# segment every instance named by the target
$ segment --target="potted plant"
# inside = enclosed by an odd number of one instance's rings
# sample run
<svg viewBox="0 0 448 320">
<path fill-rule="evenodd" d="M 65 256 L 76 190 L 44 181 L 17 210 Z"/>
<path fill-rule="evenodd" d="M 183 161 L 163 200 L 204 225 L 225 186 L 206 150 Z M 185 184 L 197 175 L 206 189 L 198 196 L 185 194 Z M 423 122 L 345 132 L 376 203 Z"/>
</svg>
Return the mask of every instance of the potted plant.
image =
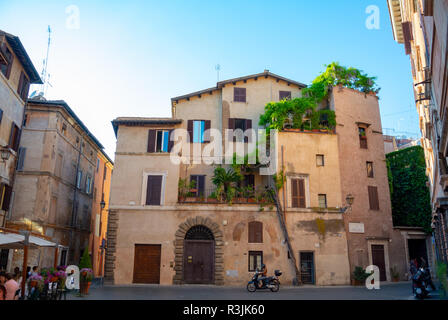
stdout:
<svg viewBox="0 0 448 320">
<path fill-rule="evenodd" d="M 391 275 L 393 283 L 394 282 L 398 282 L 400 278 L 399 275 L 399 273 L 396 266 L 394 266 L 390 268 Z"/>
<path fill-rule="evenodd" d="M 91 283 L 93 279 L 92 263 L 87 249 L 85 249 L 79 265 L 80 273 L 80 294 L 88 294 Z"/>
<path fill-rule="evenodd" d="M 218 203 L 218 198 L 216 193 L 214 190 L 214 193 L 213 191 L 207 199 L 207 202 L 212 203 Z"/>
<path fill-rule="evenodd" d="M 352 285 L 356 286 L 360 286 L 364 284 L 365 282 L 365 281 L 369 275 L 369 274 L 364 271 L 366 270 L 359 266 L 356 266 L 353 273 Z"/>
<path fill-rule="evenodd" d="M 42 283 L 42 285 L 44 280 L 43 277 L 40 275 L 34 275 L 29 278 L 29 287 L 31 288 L 35 288 L 39 287 L 39 283 Z"/>
</svg>

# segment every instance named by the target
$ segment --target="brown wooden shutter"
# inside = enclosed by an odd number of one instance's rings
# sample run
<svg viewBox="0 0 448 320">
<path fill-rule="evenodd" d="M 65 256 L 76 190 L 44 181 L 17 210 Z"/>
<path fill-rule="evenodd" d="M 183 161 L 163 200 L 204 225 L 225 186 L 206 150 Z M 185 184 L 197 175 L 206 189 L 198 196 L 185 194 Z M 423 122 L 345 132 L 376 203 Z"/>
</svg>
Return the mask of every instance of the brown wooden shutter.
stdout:
<svg viewBox="0 0 448 320">
<path fill-rule="evenodd" d="M 230 130 L 234 130 L 231 132 L 229 132 L 228 137 L 229 142 L 232 141 L 233 133 L 233 132 L 235 129 L 235 119 L 233 118 L 229 118 L 228 123 L 228 129 Z"/>
<path fill-rule="evenodd" d="M 25 75 L 24 78 L 24 83 L 22 93 L 22 95 L 21 95 L 24 102 L 27 100 L 29 91 L 30 83 L 27 77 Z"/>
<path fill-rule="evenodd" d="M 236 88 L 235 86 L 234 91 L 234 101 L 237 102 L 246 102 L 246 88 Z"/>
<path fill-rule="evenodd" d="M 209 143 L 211 140 L 210 131 L 209 131 L 211 128 L 211 121 L 209 120 L 205 120 L 204 123 L 204 141 L 205 143 Z"/>
<path fill-rule="evenodd" d="M 411 45 L 410 41 L 414 40 L 413 39 L 412 26 L 412 22 L 403 22 L 402 24 L 404 40 L 405 47 L 405 51 L 407 55 L 411 54 Z"/>
<path fill-rule="evenodd" d="M 17 90 L 17 92 L 22 99 L 23 99 L 22 95 L 23 93 L 23 85 L 25 74 L 24 76 L 23 70 L 20 75 L 19 82 Z"/>
<path fill-rule="evenodd" d="M 251 129 L 252 129 L 252 121 L 251 119 L 247 119 L 246 118 L 245 123 L 246 130 Z M 245 142 L 252 142 L 252 138 L 250 134 L 249 136 L 245 136 L 244 138 Z"/>
<path fill-rule="evenodd" d="M 378 192 L 377 187 L 372 186 L 368 186 L 369 201 L 370 209 L 371 210 L 379 210 L 379 205 Z"/>
<path fill-rule="evenodd" d="M 299 194 L 298 192 L 299 203 L 299 207 L 302 208 L 306 208 L 305 188 L 305 184 L 303 179 L 299 179 L 298 182 L 298 188 Z"/>
<path fill-rule="evenodd" d="M 170 129 L 172 130 L 169 130 L 169 137 L 168 148 L 168 152 L 172 152 L 171 151 L 174 145 L 174 141 L 171 140 L 174 139 L 173 133 L 174 131 L 174 129 Z"/>
<path fill-rule="evenodd" d="M 292 202 L 292 206 L 293 208 L 297 208 L 299 207 L 298 192 L 298 179 L 292 179 L 291 182 L 291 188 L 292 196 L 291 194 Z"/>
<path fill-rule="evenodd" d="M 248 242 L 251 243 L 263 243 L 263 224 L 257 221 L 253 221 L 248 223 Z"/>
<path fill-rule="evenodd" d="M 149 130 L 148 135 L 148 139 L 147 152 L 150 153 L 154 153 L 155 151 L 155 144 L 156 134 L 156 130 Z"/>
<path fill-rule="evenodd" d="M 161 191 L 162 183 L 162 176 L 150 176 L 152 175 L 148 176 L 147 184 L 146 205 L 160 205 L 161 198 L 161 194 L 162 190 Z"/>
<path fill-rule="evenodd" d="M 249 222 L 248 227 L 248 243 L 254 243 L 254 234 L 255 234 L 254 230 L 254 226 L 252 222 Z"/>
<path fill-rule="evenodd" d="M 19 141 L 20 130 L 17 125 L 13 122 L 11 125 L 11 129 L 9 143 L 9 147 L 15 151 L 19 150 L 18 149 Z"/>
<path fill-rule="evenodd" d="M 14 59 L 14 57 L 12 53 L 10 53 L 10 58 L 7 69 L 6 74 L 7 75 L 5 75 L 7 79 L 9 79 L 11 74 L 12 67 Z"/>
<path fill-rule="evenodd" d="M 2 210 L 7 211 L 9 211 L 11 198 L 12 189 L 10 186 L 6 185 L 4 185 L 4 192 L 2 206 Z"/>
<path fill-rule="evenodd" d="M 188 120 L 187 129 L 189 136 L 188 140 L 190 144 L 191 143 L 193 142 L 193 120 Z"/>
</svg>

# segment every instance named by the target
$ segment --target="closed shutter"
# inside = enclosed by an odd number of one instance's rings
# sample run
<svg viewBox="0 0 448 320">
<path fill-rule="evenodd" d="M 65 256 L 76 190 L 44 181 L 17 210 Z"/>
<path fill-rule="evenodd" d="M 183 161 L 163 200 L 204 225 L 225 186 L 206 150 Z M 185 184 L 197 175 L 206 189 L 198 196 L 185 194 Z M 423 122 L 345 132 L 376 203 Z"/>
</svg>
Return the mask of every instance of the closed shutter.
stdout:
<svg viewBox="0 0 448 320">
<path fill-rule="evenodd" d="M 17 91 L 20 97 L 21 96 L 22 98 L 23 89 L 24 75 L 23 70 L 20 75 L 19 82 L 18 86 Z"/>
<path fill-rule="evenodd" d="M 193 120 L 188 120 L 187 129 L 189 137 L 189 140 L 188 138 L 189 143 L 192 143 L 193 141 Z"/>
<path fill-rule="evenodd" d="M 306 208 L 305 186 L 305 182 L 304 179 L 293 179 L 291 180 L 292 190 L 292 207 L 295 208 Z"/>
<path fill-rule="evenodd" d="M 19 140 L 20 130 L 16 124 L 12 122 L 11 129 L 9 143 L 9 147 L 15 151 L 18 151 Z"/>
<path fill-rule="evenodd" d="M 407 55 L 411 54 L 411 45 L 410 41 L 414 40 L 413 39 L 412 28 L 412 23 L 410 22 L 404 22 L 402 23 L 403 33 L 404 37 L 405 51 Z"/>
<path fill-rule="evenodd" d="M 306 208 L 305 190 L 305 184 L 303 179 L 299 179 L 298 182 L 299 188 L 299 207 L 302 208 Z"/>
<path fill-rule="evenodd" d="M 211 126 L 211 121 L 209 120 L 205 120 L 204 123 L 204 136 L 203 138 L 205 143 L 209 143 L 211 140 L 210 132 Z"/>
<path fill-rule="evenodd" d="M 148 139 L 147 152 L 150 153 L 154 153 L 155 151 L 155 144 L 156 134 L 156 130 L 149 130 L 148 135 Z"/>
<path fill-rule="evenodd" d="M 198 196 L 204 196 L 205 194 L 205 176 L 199 176 L 198 179 Z"/>
<path fill-rule="evenodd" d="M 263 224 L 257 221 L 253 221 L 248 223 L 248 242 L 251 243 L 263 243 Z"/>
<path fill-rule="evenodd" d="M 158 176 L 150 175 L 148 177 L 147 184 L 146 205 L 160 205 L 161 203 L 161 195 L 162 189 L 161 191 L 162 183 L 162 176 Z"/>
<path fill-rule="evenodd" d="M 3 196 L 2 207 L 1 209 L 5 211 L 9 211 L 11 198 L 12 189 L 10 186 L 6 185 L 4 185 L 4 192 Z"/>
<path fill-rule="evenodd" d="M 370 209 L 371 210 L 379 210 L 379 205 L 378 192 L 377 187 L 372 186 L 368 186 L 369 201 Z"/>
<path fill-rule="evenodd" d="M 246 102 L 246 88 L 234 88 L 234 102 Z"/>
<path fill-rule="evenodd" d="M 252 129 L 252 120 L 250 119 L 246 119 L 245 122 L 245 128 L 246 130 L 251 129 Z M 245 136 L 245 138 L 244 136 L 245 142 L 252 142 L 252 138 L 250 134 L 248 135 L 250 136 Z"/>
<path fill-rule="evenodd" d="M 0 109 L 0 123 L 1 123 L 3 115 L 3 111 L 4 110 Z"/>
<path fill-rule="evenodd" d="M 169 130 L 169 137 L 168 148 L 168 152 L 172 152 L 171 151 L 174 145 L 174 141 L 171 140 L 174 139 L 173 133 L 174 131 L 174 129 L 170 129 L 172 130 Z"/>
<path fill-rule="evenodd" d="M 232 131 L 229 131 L 228 138 L 228 142 L 233 141 L 233 135 L 235 128 L 235 119 L 233 118 L 229 118 L 228 125 L 228 129 Z"/>
<path fill-rule="evenodd" d="M 19 150 L 18 155 L 17 170 L 21 171 L 22 169 L 23 171 L 25 157 L 26 155 L 26 148 L 20 147 Z"/>
</svg>

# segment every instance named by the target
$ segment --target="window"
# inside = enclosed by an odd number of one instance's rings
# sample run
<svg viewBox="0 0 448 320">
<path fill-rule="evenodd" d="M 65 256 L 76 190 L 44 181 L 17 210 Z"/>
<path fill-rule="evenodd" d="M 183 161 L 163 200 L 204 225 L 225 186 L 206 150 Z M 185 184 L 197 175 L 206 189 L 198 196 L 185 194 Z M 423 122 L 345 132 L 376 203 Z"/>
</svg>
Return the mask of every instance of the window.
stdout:
<svg viewBox="0 0 448 320">
<path fill-rule="evenodd" d="M 92 182 L 92 178 L 89 176 L 87 176 L 86 179 L 85 192 L 88 194 L 92 193 L 91 192 Z"/>
<path fill-rule="evenodd" d="M 372 178 L 374 177 L 373 162 L 366 162 L 367 176 L 367 177 Z"/>
<path fill-rule="evenodd" d="M 78 171 L 77 176 L 77 180 L 76 187 L 79 189 L 81 189 L 82 175 L 83 175 L 82 171 Z"/>
<path fill-rule="evenodd" d="M 67 124 L 65 123 L 63 123 L 62 126 L 61 130 L 64 136 L 66 135 L 67 128 Z"/>
<path fill-rule="evenodd" d="M 327 201 L 326 194 L 319 194 L 318 197 L 319 207 L 322 208 L 327 208 Z"/>
<path fill-rule="evenodd" d="M 19 143 L 20 130 L 18 126 L 13 122 L 11 128 L 9 143 L 9 147 L 15 151 L 17 152 L 18 151 Z"/>
<path fill-rule="evenodd" d="M 190 143 L 206 143 L 210 142 L 210 134 L 209 130 L 211 127 L 211 121 L 209 120 L 188 120 L 188 128 L 187 128 L 189 135 L 189 139 Z"/>
<path fill-rule="evenodd" d="M 0 123 L 1 125 L 3 115 L 3 111 L 4 110 L 0 109 Z"/>
<path fill-rule="evenodd" d="M 0 58 L 0 70 L 8 80 L 10 77 L 12 67 L 13 59 L 14 59 L 13 55 L 9 49 L 7 47 L 5 42 L 4 41 L 0 47 L 1 53 L 5 58 L 7 62 L 3 62 Z"/>
<path fill-rule="evenodd" d="M 235 87 L 234 90 L 234 102 L 246 102 L 246 88 L 239 88 Z"/>
<path fill-rule="evenodd" d="M 147 152 L 152 153 L 159 152 L 157 153 L 164 152 L 170 152 L 173 144 L 174 143 L 170 141 L 170 135 L 172 130 L 149 130 L 148 143 L 148 145 Z"/>
<path fill-rule="evenodd" d="M 190 179 L 191 183 L 193 181 L 195 182 L 193 190 L 189 190 L 197 197 L 200 197 L 205 195 L 205 176 L 203 175 L 191 175 Z"/>
<path fill-rule="evenodd" d="M 367 149 L 367 143 L 366 128 L 364 127 L 359 127 L 358 130 L 359 132 L 360 148 L 365 149 Z"/>
<path fill-rule="evenodd" d="M 292 179 L 291 182 L 292 188 L 291 186 L 292 198 L 292 207 L 295 208 L 306 208 L 305 187 L 305 180 L 303 179 Z"/>
<path fill-rule="evenodd" d="M 279 91 L 279 100 L 283 100 L 285 99 L 290 100 L 291 98 L 291 91 Z"/>
<path fill-rule="evenodd" d="M 105 181 L 107 177 L 107 167 L 106 163 L 104 163 L 103 174 L 103 181 Z"/>
<path fill-rule="evenodd" d="M 248 242 L 251 243 L 263 243 L 263 222 L 253 221 L 248 223 Z"/>
<path fill-rule="evenodd" d="M 97 157 L 96 171 L 97 173 L 99 171 L 100 161 L 99 157 L 98 159 Z"/>
<path fill-rule="evenodd" d="M 161 205 L 162 185 L 163 176 L 155 175 L 148 175 L 147 181 L 146 200 L 146 205 Z"/>
<path fill-rule="evenodd" d="M 29 80 L 23 71 L 22 71 L 20 76 L 19 83 L 17 91 L 19 95 L 22 99 L 25 102 L 28 96 L 29 88 L 30 84 Z"/>
<path fill-rule="evenodd" d="M 323 166 L 325 165 L 324 156 L 325 155 L 316 155 L 316 164 L 318 167 Z"/>
<path fill-rule="evenodd" d="M 368 186 L 369 201 L 370 209 L 371 210 L 379 210 L 379 205 L 378 192 L 377 187 L 373 186 Z"/>
<path fill-rule="evenodd" d="M 9 186 L 5 184 L 2 184 L 0 187 L 0 198 L 1 210 L 8 211 L 9 211 L 12 193 L 12 188 Z"/>
<path fill-rule="evenodd" d="M 249 261 L 248 266 L 249 272 L 253 272 L 260 268 L 263 263 L 263 252 L 261 251 L 249 251 Z"/>
<path fill-rule="evenodd" d="M 19 147 L 18 154 L 17 168 L 15 168 L 19 171 L 22 171 L 24 166 L 24 162 L 26 153 L 26 148 L 22 147 Z"/>
<path fill-rule="evenodd" d="M 239 187 L 251 187 L 253 188 L 255 184 L 254 179 L 255 181 L 255 176 L 253 175 L 244 175 L 243 180 L 239 182 Z"/>
<path fill-rule="evenodd" d="M 230 118 L 229 121 L 229 129 L 233 130 L 234 131 L 238 129 L 240 129 L 244 132 L 249 129 L 252 129 L 252 120 L 250 119 L 244 119 Z M 232 140 L 232 136 L 234 142 L 237 142 L 237 137 L 235 136 L 235 132 L 229 132 L 229 141 Z M 245 136 L 244 138 L 244 142 L 247 142 L 246 143 L 251 141 L 250 136 Z M 239 141 L 243 142 L 240 140 L 239 140 Z"/>
</svg>

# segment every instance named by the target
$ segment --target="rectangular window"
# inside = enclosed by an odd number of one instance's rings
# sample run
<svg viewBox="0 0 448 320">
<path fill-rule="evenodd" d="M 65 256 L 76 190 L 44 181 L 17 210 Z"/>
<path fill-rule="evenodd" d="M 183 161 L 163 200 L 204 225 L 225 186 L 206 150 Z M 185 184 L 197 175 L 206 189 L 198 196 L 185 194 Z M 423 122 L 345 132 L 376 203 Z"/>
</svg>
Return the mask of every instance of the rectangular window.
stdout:
<svg viewBox="0 0 448 320">
<path fill-rule="evenodd" d="M 239 88 L 235 87 L 234 90 L 234 102 L 246 102 L 246 88 Z"/>
<path fill-rule="evenodd" d="M 105 181 L 107 177 L 107 166 L 105 162 L 103 170 L 103 181 Z"/>
<path fill-rule="evenodd" d="M 193 143 L 204 143 L 204 137 L 205 125 L 205 121 L 201 120 L 194 120 L 193 123 Z"/>
<path fill-rule="evenodd" d="M 146 204 L 147 205 L 155 205 L 157 206 L 161 204 L 162 186 L 162 184 L 163 176 L 153 175 L 148 175 L 147 182 Z"/>
<path fill-rule="evenodd" d="M 303 179 L 292 179 L 291 181 L 292 189 L 291 187 L 292 197 L 292 207 L 295 208 L 306 208 L 305 187 L 305 180 Z"/>
<path fill-rule="evenodd" d="M 325 155 L 316 155 L 316 164 L 318 167 L 323 166 L 325 165 L 324 156 Z"/>
<path fill-rule="evenodd" d="M 366 162 L 367 176 L 367 177 L 372 178 L 374 177 L 374 175 L 373 162 Z"/>
<path fill-rule="evenodd" d="M 9 49 L 7 47 L 5 42 L 4 41 L 0 47 L 1 52 L 0 54 L 2 54 L 6 61 L 3 61 L 3 59 L 0 59 L 0 70 L 4 75 L 7 79 L 9 79 L 11 72 L 13 60 L 13 55 Z"/>
<path fill-rule="evenodd" d="M 327 208 L 327 199 L 325 194 L 319 194 L 318 197 L 319 207 L 322 208 Z"/>
<path fill-rule="evenodd" d="M 9 147 L 12 149 L 17 152 L 18 150 L 19 144 L 20 130 L 18 126 L 13 122 L 11 128 L 9 143 Z"/>
<path fill-rule="evenodd" d="M 24 102 L 26 100 L 28 96 L 29 87 L 30 83 L 29 80 L 23 71 L 22 71 L 19 79 L 19 83 L 18 85 L 17 92 Z"/>
<path fill-rule="evenodd" d="M 368 186 L 369 201 L 370 209 L 371 210 L 379 211 L 379 206 L 378 191 L 376 186 Z"/>
<path fill-rule="evenodd" d="M 365 149 L 367 149 L 367 143 L 366 128 L 362 127 L 359 127 L 358 130 L 359 132 L 360 148 Z"/>
<path fill-rule="evenodd" d="M 88 194 L 92 193 L 91 192 L 92 180 L 90 176 L 88 176 L 86 177 L 86 181 L 85 192 Z"/>
<path fill-rule="evenodd" d="M 3 115 L 3 111 L 4 110 L 0 109 L 0 123 L 1 125 Z"/>
<path fill-rule="evenodd" d="M 258 269 L 262 267 L 261 266 L 263 263 L 263 252 L 261 251 L 249 251 L 249 259 L 248 266 L 249 272 L 254 272 Z"/>
<path fill-rule="evenodd" d="M 77 176 L 77 180 L 76 187 L 79 189 L 81 189 L 82 175 L 83 175 L 82 171 L 78 171 Z"/>
<path fill-rule="evenodd" d="M 243 133 L 247 130 L 252 128 L 252 120 L 250 119 L 245 119 L 229 118 L 229 129 L 233 130 L 233 132 L 229 132 L 229 140 L 230 142 L 231 138 L 230 134 L 233 134 L 233 141 L 236 142 L 242 142 L 242 139 L 237 139 L 237 136 L 235 136 L 235 130 L 239 129 L 243 131 Z M 246 143 L 251 141 L 251 137 L 249 136 L 244 136 L 244 142 Z"/>
<path fill-rule="evenodd" d="M 245 187 L 252 187 L 252 189 L 255 185 L 255 176 L 253 175 L 244 175 L 242 182 L 242 186 Z"/>
<path fill-rule="evenodd" d="M 285 99 L 290 100 L 291 98 L 291 91 L 279 91 L 279 100 L 283 100 Z"/>
<path fill-rule="evenodd" d="M 97 159 L 96 172 L 100 171 L 99 170 L 100 163 L 100 159 L 98 157 Z"/>
<path fill-rule="evenodd" d="M 170 141 L 170 135 L 172 131 L 173 130 L 149 130 L 148 139 L 147 152 L 152 153 L 159 152 L 157 153 L 164 152 L 170 152 L 171 149 L 174 143 Z"/>
<path fill-rule="evenodd" d="M 0 187 L 0 204 L 1 204 L 0 208 L 5 211 L 8 211 L 10 206 L 12 192 L 12 188 L 9 186 L 5 184 L 2 184 Z"/>
<path fill-rule="evenodd" d="M 191 194 L 192 192 L 194 196 L 198 197 L 205 196 L 205 176 L 203 175 L 191 175 L 190 180 L 192 183 L 194 180 L 194 186 L 193 190 L 190 190 Z"/>
<path fill-rule="evenodd" d="M 26 154 L 26 148 L 22 147 L 19 147 L 18 155 L 17 168 L 18 171 L 22 171 L 24 166 L 24 162 Z"/>
<path fill-rule="evenodd" d="M 263 223 L 258 221 L 253 221 L 248 223 L 248 243 L 263 243 Z"/>
</svg>

